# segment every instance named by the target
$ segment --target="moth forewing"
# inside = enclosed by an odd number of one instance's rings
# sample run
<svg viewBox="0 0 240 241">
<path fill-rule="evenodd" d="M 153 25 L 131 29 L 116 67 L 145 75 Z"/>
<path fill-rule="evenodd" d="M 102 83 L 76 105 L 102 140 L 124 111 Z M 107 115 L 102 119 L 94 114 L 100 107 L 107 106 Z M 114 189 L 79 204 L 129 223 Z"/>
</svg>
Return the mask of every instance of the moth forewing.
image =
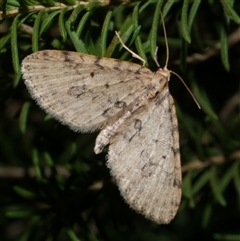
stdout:
<svg viewBox="0 0 240 241">
<path fill-rule="evenodd" d="M 43 109 L 48 113 L 52 115 L 63 123 L 67 125 L 75 131 L 93 131 L 102 127 L 108 122 L 111 122 L 114 117 L 126 106 L 130 104 L 137 96 L 141 90 L 152 77 L 153 73 L 148 69 L 136 64 L 131 64 L 125 61 L 120 61 L 115 59 L 101 58 L 95 56 L 72 52 L 51 50 L 46 50 L 34 53 L 26 57 L 22 63 L 22 72 L 27 87 L 32 96 Z"/>
</svg>

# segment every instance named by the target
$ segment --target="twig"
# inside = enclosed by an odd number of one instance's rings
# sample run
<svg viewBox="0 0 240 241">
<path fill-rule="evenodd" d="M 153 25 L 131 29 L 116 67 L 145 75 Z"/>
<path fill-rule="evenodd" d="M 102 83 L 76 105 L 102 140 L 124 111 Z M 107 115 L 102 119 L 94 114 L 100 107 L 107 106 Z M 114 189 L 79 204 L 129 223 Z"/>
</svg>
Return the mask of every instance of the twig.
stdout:
<svg viewBox="0 0 240 241">
<path fill-rule="evenodd" d="M 183 166 L 182 167 L 182 172 L 186 172 L 192 170 L 196 170 L 205 168 L 212 165 L 219 165 L 225 162 L 226 162 L 226 158 L 222 155 L 217 155 L 219 156 L 215 156 L 205 161 L 204 162 L 199 160 L 195 160 L 192 162 Z M 228 157 L 228 160 L 232 161 L 238 159 L 240 159 L 240 151 L 237 151 L 233 153 Z"/>
<path fill-rule="evenodd" d="M 220 49 L 221 49 L 221 43 L 219 42 L 215 44 L 215 46 L 209 49 L 208 50 L 208 51 L 203 54 L 196 53 L 192 55 L 187 57 L 186 62 L 189 63 L 195 63 L 202 62 L 218 54 Z M 229 48 L 239 42 L 240 42 L 240 27 L 239 27 L 229 36 L 228 40 L 228 44 Z M 176 64 L 180 64 L 180 62 L 181 61 L 177 60 L 173 62 Z"/>
<path fill-rule="evenodd" d="M 227 160 L 223 155 L 221 155 L 215 156 L 203 162 L 198 159 L 196 159 L 192 162 L 183 166 L 182 167 L 182 171 L 183 173 L 188 171 L 202 169 L 212 165 L 219 165 L 229 160 L 229 161 L 233 161 L 237 159 L 240 159 L 240 151 L 236 151 L 229 156 Z M 0 170 L 0 178 L 10 178 L 20 179 L 27 175 L 31 177 L 35 177 L 35 171 L 34 167 L 30 167 L 27 169 L 25 169 L 21 167 L 1 167 Z M 66 178 L 70 177 L 70 172 L 63 166 L 56 166 L 57 173 L 62 176 Z M 50 177 L 52 174 L 51 168 L 49 167 L 44 167 L 43 172 L 45 177 Z"/>
</svg>

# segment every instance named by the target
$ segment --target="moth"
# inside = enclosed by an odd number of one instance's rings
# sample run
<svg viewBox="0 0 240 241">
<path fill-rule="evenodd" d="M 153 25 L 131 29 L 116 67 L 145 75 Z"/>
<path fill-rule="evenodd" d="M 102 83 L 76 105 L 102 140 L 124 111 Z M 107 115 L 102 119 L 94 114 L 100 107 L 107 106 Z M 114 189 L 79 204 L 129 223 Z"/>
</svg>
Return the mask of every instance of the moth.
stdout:
<svg viewBox="0 0 240 241">
<path fill-rule="evenodd" d="M 25 83 L 31 95 L 40 107 L 63 124 L 78 132 L 91 132 L 100 130 L 95 143 L 94 152 L 97 154 L 102 152 L 105 146 L 109 146 L 107 158 L 107 165 L 116 181 L 123 198 L 133 209 L 147 218 L 160 224 L 167 224 L 175 217 L 181 198 L 181 171 L 179 143 L 178 123 L 173 99 L 169 92 L 168 84 L 170 79 L 170 71 L 165 67 L 155 72 L 141 65 L 115 59 L 95 56 L 81 53 L 52 50 L 45 50 L 36 52 L 26 57 L 22 62 L 22 71 Z"/>
</svg>

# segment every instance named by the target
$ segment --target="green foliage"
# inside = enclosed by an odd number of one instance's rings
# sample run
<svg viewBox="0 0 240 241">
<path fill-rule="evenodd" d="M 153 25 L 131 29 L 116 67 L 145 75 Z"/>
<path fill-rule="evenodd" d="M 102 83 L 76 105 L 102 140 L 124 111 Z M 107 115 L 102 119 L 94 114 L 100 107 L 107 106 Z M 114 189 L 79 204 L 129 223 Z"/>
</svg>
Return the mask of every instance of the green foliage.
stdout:
<svg viewBox="0 0 240 241">
<path fill-rule="evenodd" d="M 0 46 L 1 116 L 0 120 L 1 132 L 0 138 L 1 182 L 1 199 L 0 212 L 1 240 L 177 240 L 239 240 L 240 206 L 240 122 L 239 108 L 240 102 L 240 74 L 239 70 L 240 56 L 239 40 L 240 6 L 239 1 L 222 0 L 218 1 L 165 0 L 133 1 L 116 0 L 112 1 L 103 0 L 79 1 L 71 0 L 61 1 L 47 0 L 43 1 L 27 0 L 2 0 L 0 4 Z M 168 42 L 170 53 L 169 68 L 182 76 L 194 94 L 203 109 L 199 110 L 182 84 L 173 77 L 170 82 L 170 89 L 176 103 L 180 129 L 183 178 L 183 198 L 178 214 L 169 226 L 158 226 L 137 214 L 124 203 L 105 165 L 105 153 L 98 156 L 94 155 L 93 148 L 96 134 L 85 134 L 75 133 L 48 116 L 39 108 L 31 98 L 21 78 L 21 60 L 30 53 L 43 49 L 53 49 L 68 50 L 138 62 L 120 46 L 114 31 L 119 31 L 122 39 L 128 47 L 145 59 L 148 68 L 157 69 L 154 60 L 157 45 L 159 62 L 164 66 L 166 57 L 166 51 L 162 28 L 160 10 L 162 13 L 168 35 Z"/>
</svg>

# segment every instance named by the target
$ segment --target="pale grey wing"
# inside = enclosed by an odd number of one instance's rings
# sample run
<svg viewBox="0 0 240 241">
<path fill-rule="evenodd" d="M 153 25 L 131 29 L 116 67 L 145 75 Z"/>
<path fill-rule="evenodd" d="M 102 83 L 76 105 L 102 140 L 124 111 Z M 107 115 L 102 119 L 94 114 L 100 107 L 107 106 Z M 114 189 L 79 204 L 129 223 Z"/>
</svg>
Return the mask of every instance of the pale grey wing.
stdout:
<svg viewBox="0 0 240 241">
<path fill-rule="evenodd" d="M 155 101 L 150 103 L 145 110 L 133 117 L 132 122 L 122 128 L 115 136 L 110 144 L 108 160 L 107 164 L 111 171 L 112 175 L 116 180 L 122 195 L 128 204 L 134 209 L 148 218 L 158 223 L 168 224 L 173 219 L 179 207 L 181 196 L 181 172 L 179 146 L 178 124 L 173 100 L 167 86 L 159 95 Z"/>
<path fill-rule="evenodd" d="M 137 97 L 139 92 L 145 87 L 147 82 L 151 80 L 153 74 L 150 70 L 139 65 L 113 59 L 105 58 L 99 58 L 95 56 L 72 52 L 51 50 L 46 50 L 34 53 L 26 57 L 22 63 L 22 71 L 25 82 L 32 96 L 44 110 L 65 124 L 69 125 L 74 131 L 89 131 L 94 130 L 103 126 L 115 115 L 124 108 Z"/>
</svg>

